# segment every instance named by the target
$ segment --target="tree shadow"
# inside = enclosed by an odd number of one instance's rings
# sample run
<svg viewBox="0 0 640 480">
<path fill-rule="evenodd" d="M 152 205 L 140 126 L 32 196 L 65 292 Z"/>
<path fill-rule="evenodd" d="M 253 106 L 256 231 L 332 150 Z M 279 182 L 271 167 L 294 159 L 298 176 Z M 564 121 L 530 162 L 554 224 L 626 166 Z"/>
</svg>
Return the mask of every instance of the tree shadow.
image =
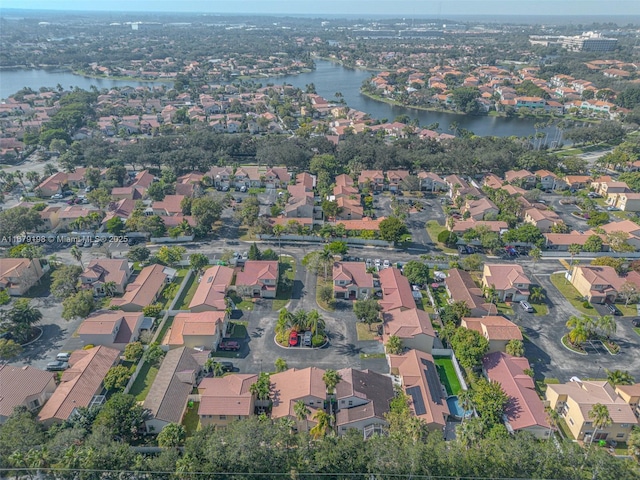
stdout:
<svg viewBox="0 0 640 480">
<path fill-rule="evenodd" d="M 353 357 L 358 355 L 361 353 L 361 349 L 354 344 L 348 343 L 350 344 L 341 344 L 333 345 L 338 355 L 345 356 Z"/>
<path fill-rule="evenodd" d="M 304 285 L 302 281 L 298 280 L 294 280 L 293 283 L 291 294 L 291 299 L 295 299 L 296 300 L 301 299 L 304 294 L 306 293 L 304 290 Z"/>
</svg>

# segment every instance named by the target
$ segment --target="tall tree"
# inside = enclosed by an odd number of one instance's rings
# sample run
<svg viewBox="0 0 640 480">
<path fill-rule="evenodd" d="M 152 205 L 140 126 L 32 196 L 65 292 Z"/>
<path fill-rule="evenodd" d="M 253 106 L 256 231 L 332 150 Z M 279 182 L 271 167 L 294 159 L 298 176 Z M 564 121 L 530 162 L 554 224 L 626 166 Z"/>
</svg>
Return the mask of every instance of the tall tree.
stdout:
<svg viewBox="0 0 640 480">
<path fill-rule="evenodd" d="M 83 255 L 82 250 L 77 246 L 79 245 L 74 244 L 71 249 L 70 253 L 73 258 L 80 263 L 82 269 L 84 270 L 84 266 L 82 260 Z"/>
<path fill-rule="evenodd" d="M 333 394 L 337 385 L 342 379 L 341 375 L 335 370 L 331 369 L 327 369 L 323 375 L 322 379 L 325 384 L 327 389 L 327 393 L 331 395 Z"/>
<path fill-rule="evenodd" d="M 607 380 L 610 384 L 614 386 L 621 385 L 631 385 L 635 383 L 634 377 L 627 371 L 617 370 L 619 369 L 613 370 L 604 369 L 607 375 Z"/>
<path fill-rule="evenodd" d="M 303 400 L 298 400 L 294 405 L 294 413 L 299 421 L 305 421 L 305 430 L 308 430 L 308 418 L 311 413 L 310 409 L 306 405 Z"/>
<path fill-rule="evenodd" d="M 590 446 L 597 435 L 598 429 L 603 429 L 611 425 L 612 421 L 610 415 L 609 410 L 607 406 L 600 403 L 596 403 L 588 413 L 589 417 L 593 421 L 594 431 L 591 437 L 590 442 Z"/>
</svg>

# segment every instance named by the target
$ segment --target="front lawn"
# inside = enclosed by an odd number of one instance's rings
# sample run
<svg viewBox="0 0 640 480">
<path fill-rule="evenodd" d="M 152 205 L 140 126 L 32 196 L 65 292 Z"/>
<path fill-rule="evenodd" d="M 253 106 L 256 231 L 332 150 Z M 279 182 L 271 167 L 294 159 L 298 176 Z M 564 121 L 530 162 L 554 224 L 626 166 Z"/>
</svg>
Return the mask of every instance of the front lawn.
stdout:
<svg viewBox="0 0 640 480">
<path fill-rule="evenodd" d="M 555 273 L 550 276 L 551 282 L 572 305 L 577 310 L 581 313 L 591 316 L 598 316 L 597 311 L 593 307 L 589 308 L 584 308 L 582 298 L 580 294 L 572 284 L 568 282 L 563 273 Z"/>
<path fill-rule="evenodd" d="M 436 357 L 434 360 L 440 380 L 446 390 L 448 395 L 457 395 L 462 388 L 453 365 L 453 360 L 449 357 Z"/>
<path fill-rule="evenodd" d="M 534 316 L 544 316 L 549 314 L 549 310 L 547 305 L 545 304 L 534 304 L 529 302 L 532 307 L 534 310 Z"/>
<path fill-rule="evenodd" d="M 636 334 L 640 336 L 640 327 L 633 327 L 633 331 L 634 330 Z"/>
<path fill-rule="evenodd" d="M 362 322 L 357 322 L 356 325 L 357 333 L 357 337 L 358 341 L 376 340 L 377 336 L 378 328 L 382 323 L 380 322 L 369 325 Z"/>
<path fill-rule="evenodd" d="M 230 338 L 239 339 L 243 339 L 247 337 L 247 328 L 248 322 L 235 321 L 230 323 L 228 328 L 230 333 Z"/>
<path fill-rule="evenodd" d="M 177 310 L 188 310 L 192 299 L 199 285 L 197 279 L 198 275 L 194 272 L 189 279 L 175 305 Z"/>
<path fill-rule="evenodd" d="M 323 287 L 327 286 L 333 289 L 333 284 L 331 280 L 323 281 L 321 276 L 318 274 L 316 281 L 316 301 L 319 306 L 323 309 L 329 311 L 333 311 L 335 310 L 334 306 L 324 301 L 320 297 L 320 292 Z"/>
<path fill-rule="evenodd" d="M 199 429 L 200 425 L 199 418 L 198 414 L 199 402 L 189 402 L 189 404 L 183 418 L 182 423 L 185 428 L 187 436 L 191 436 Z"/>
<path fill-rule="evenodd" d="M 279 257 L 279 266 L 283 271 L 282 279 L 286 279 L 286 282 L 280 282 L 277 290 L 276 297 L 273 301 L 272 306 L 272 311 L 278 311 L 285 307 L 289 302 L 290 300 L 296 273 L 296 260 L 292 257 L 283 255 Z"/>
<path fill-rule="evenodd" d="M 637 316 L 638 312 L 636 304 L 625 305 L 623 304 L 615 304 L 615 305 L 622 314 L 624 316 Z"/>
<path fill-rule="evenodd" d="M 148 362 L 145 362 L 138 374 L 128 394 L 135 396 L 137 401 L 144 401 L 158 372 L 158 368 L 149 364 Z"/>
<path fill-rule="evenodd" d="M 441 250 L 446 253 L 458 253 L 456 249 L 454 249 L 447 247 L 443 244 L 438 241 L 438 235 L 443 231 L 447 230 L 446 226 L 440 225 L 436 220 L 432 220 L 426 223 L 426 228 L 427 232 L 433 243 L 438 245 Z"/>
</svg>

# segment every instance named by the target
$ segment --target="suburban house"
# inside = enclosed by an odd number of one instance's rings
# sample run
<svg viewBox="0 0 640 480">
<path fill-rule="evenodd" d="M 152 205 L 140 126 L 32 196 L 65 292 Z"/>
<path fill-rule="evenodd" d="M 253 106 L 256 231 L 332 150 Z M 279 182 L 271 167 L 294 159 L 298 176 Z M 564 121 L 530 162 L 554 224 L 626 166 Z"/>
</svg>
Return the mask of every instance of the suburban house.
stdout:
<svg viewBox="0 0 640 480">
<path fill-rule="evenodd" d="M 355 300 L 370 297 L 373 292 L 373 275 L 366 272 L 366 265 L 362 262 L 335 262 L 333 266 L 333 284 L 334 296 L 337 298 Z"/>
<path fill-rule="evenodd" d="M 545 393 L 545 397 L 551 408 L 555 409 L 565 421 L 569 429 L 576 440 L 588 442 L 602 440 L 614 440 L 618 442 L 625 442 L 629 434 L 638 421 L 631 406 L 621 397 L 617 394 L 613 386 L 605 381 L 585 381 L 575 378 L 573 380 L 563 384 L 549 384 Z M 602 404 L 608 409 L 611 420 L 611 425 L 595 429 L 592 417 L 589 413 L 595 404 Z"/>
<path fill-rule="evenodd" d="M 231 284 L 234 274 L 233 269 L 225 266 L 214 266 L 207 269 L 198 280 L 199 284 L 193 297 L 189 305 L 189 309 L 193 312 L 201 312 L 215 310 L 224 310 L 227 308 L 226 295 L 228 289 Z"/>
<path fill-rule="evenodd" d="M 326 386 L 323 380 L 324 370 L 314 367 L 310 367 L 303 369 L 292 369 L 279 373 L 271 374 L 270 379 L 272 386 L 273 398 L 271 418 L 275 419 L 288 417 L 297 422 L 299 431 L 308 430 L 316 423 L 311 419 L 315 411 L 323 409 L 327 397 Z M 311 412 L 307 421 L 298 421 L 294 408 L 295 402 L 302 400 Z"/>
<path fill-rule="evenodd" d="M 358 198 L 353 198 L 350 196 L 340 196 L 336 198 L 336 202 L 339 208 L 339 212 L 336 216 L 336 220 L 358 220 L 363 218 L 364 214 L 364 210 L 360 203 L 359 195 Z"/>
<path fill-rule="evenodd" d="M 406 277 L 402 275 L 399 269 L 392 267 L 382 270 L 379 274 L 380 284 L 382 291 L 382 298 L 379 303 L 383 313 L 389 312 L 395 309 L 407 310 L 416 308 L 416 304 L 412 292 L 411 287 Z"/>
<path fill-rule="evenodd" d="M 445 181 L 441 177 L 434 173 L 421 171 L 417 175 L 420 182 L 420 186 L 421 190 L 434 192 L 437 191 L 446 191 L 448 187 Z"/>
<path fill-rule="evenodd" d="M 524 188 L 533 188 L 537 182 L 536 175 L 526 170 L 522 169 L 523 170 L 516 171 L 510 170 L 504 173 L 506 183 L 518 185 Z"/>
<path fill-rule="evenodd" d="M 238 292 L 242 291 L 246 291 L 248 296 L 264 298 L 275 298 L 277 290 L 279 272 L 278 261 L 249 260 L 245 262 L 243 269 L 236 274 L 236 288 Z"/>
<path fill-rule="evenodd" d="M 193 351 L 185 347 L 181 347 L 167 352 L 143 404 L 144 409 L 149 409 L 151 417 L 145 422 L 148 432 L 158 433 L 169 423 L 181 423 L 187 404 L 189 396 L 196 385 L 202 370 L 200 365 L 193 356 Z"/>
<path fill-rule="evenodd" d="M 486 221 L 482 220 L 478 221 L 471 219 L 467 220 L 456 220 L 451 223 L 447 222 L 447 226 L 448 230 L 460 235 L 472 229 L 475 229 L 479 227 L 486 228 L 492 232 L 501 234 L 508 231 L 508 224 L 503 221 L 499 221 L 495 220 L 491 221 Z"/>
<path fill-rule="evenodd" d="M 592 177 L 585 175 L 568 175 L 564 177 L 564 181 L 571 190 L 577 190 L 585 188 L 591 183 Z"/>
<path fill-rule="evenodd" d="M 503 390 L 509 397 L 503 416 L 507 430 L 511 433 L 523 431 L 529 432 L 538 439 L 548 439 L 552 431 L 543 403 L 536 392 L 534 380 L 527 372 L 531 370 L 528 360 L 523 357 L 514 357 L 502 352 L 495 352 L 485 356 L 483 360 L 483 372 L 489 381 L 494 381 L 500 384 Z"/>
<path fill-rule="evenodd" d="M 56 389 L 55 373 L 41 370 L 28 366 L 21 367 L 5 364 L 0 365 L 0 425 L 4 423 L 13 412 L 14 408 L 18 406 L 24 406 L 30 411 L 40 408 L 52 395 Z"/>
<path fill-rule="evenodd" d="M 558 215 L 558 214 L 551 210 L 543 210 L 536 208 L 532 208 L 525 210 L 523 220 L 523 222 L 535 225 L 542 233 L 550 232 L 552 226 L 562 223 L 562 219 Z"/>
<path fill-rule="evenodd" d="M 79 277 L 83 287 L 92 288 L 95 296 L 102 296 L 108 294 L 108 286 L 105 290 L 105 285 L 113 281 L 113 290 L 109 293 L 114 294 L 124 294 L 126 285 L 132 273 L 127 259 L 93 259 L 87 266 L 84 271 Z"/>
<path fill-rule="evenodd" d="M 284 215 L 288 218 L 314 218 L 314 211 L 315 201 L 313 192 L 306 189 L 305 184 L 298 184 L 296 185 L 289 185 L 287 188 L 290 196 L 284 209 Z"/>
<path fill-rule="evenodd" d="M 87 350 L 80 350 L 73 352 L 69 360 L 70 367 L 62 373 L 59 384 L 54 392 L 38 415 L 39 420 L 48 426 L 54 423 L 61 423 L 68 419 L 78 408 L 102 404 L 105 400 L 102 382 L 109 369 L 118 363 L 122 351 L 102 346 L 97 346 Z"/>
<path fill-rule="evenodd" d="M 228 318 L 226 311 L 221 311 L 187 312 L 182 312 L 175 315 L 173 323 L 170 328 L 167 344 L 172 348 L 183 346 L 190 348 L 203 347 L 207 350 L 215 350 L 225 334 L 227 326 Z"/>
<path fill-rule="evenodd" d="M 11 296 L 22 296 L 34 285 L 40 280 L 44 273 L 39 259 L 17 258 L 0 258 L 0 290 L 6 290 Z"/>
<path fill-rule="evenodd" d="M 117 306 L 122 310 L 130 312 L 143 310 L 142 308 L 155 302 L 158 298 L 163 288 L 175 276 L 176 270 L 158 264 L 154 264 L 143 268 L 133 282 L 128 285 L 123 296 L 119 298 L 115 298 L 111 299 L 111 306 Z"/>
<path fill-rule="evenodd" d="M 571 273 L 571 283 L 582 296 L 586 298 L 592 303 L 614 303 L 617 299 L 620 291 L 625 283 L 631 283 L 636 289 L 640 289 L 640 274 L 634 271 L 630 271 L 625 277 L 620 277 L 613 267 L 607 266 L 574 266 Z"/>
<path fill-rule="evenodd" d="M 608 203 L 612 206 L 616 207 L 623 211 L 630 212 L 640 212 L 640 193 L 632 192 L 622 192 L 624 193 L 612 194 L 608 195 Z"/>
<path fill-rule="evenodd" d="M 408 310 L 395 309 L 383 314 L 383 331 L 382 340 L 385 345 L 391 335 L 398 337 L 402 340 L 404 347 L 418 350 L 424 352 L 431 353 L 435 336 L 435 332 L 432 326 L 429 314 L 416 308 L 406 309 Z"/>
<path fill-rule="evenodd" d="M 64 190 L 68 183 L 67 178 L 67 173 L 63 172 L 56 172 L 41 182 L 36 189 L 36 190 L 41 197 L 51 197 L 55 194 L 60 194 Z"/>
<path fill-rule="evenodd" d="M 234 421 L 244 419 L 255 414 L 255 398 L 250 391 L 251 387 L 258 379 L 258 374 L 233 374 L 220 377 L 204 378 L 198 386 L 198 392 L 200 396 L 200 401 L 198 412 L 200 422 L 203 427 L 208 425 L 225 426 Z"/>
<path fill-rule="evenodd" d="M 499 211 L 498 207 L 490 200 L 485 197 L 474 200 L 467 200 L 461 211 L 468 214 L 470 218 L 477 221 L 484 220 L 486 215 L 497 215 Z"/>
<path fill-rule="evenodd" d="M 590 234 L 580 234 L 579 232 L 573 231 L 575 232 L 558 234 L 554 233 L 544 233 L 545 243 L 546 248 L 550 250 L 561 251 L 568 251 L 570 245 L 575 244 L 583 246 L 587 241 L 591 232 L 587 232 Z M 603 239 L 603 246 L 602 251 L 609 251 L 609 246 L 606 242 L 606 238 L 603 234 L 599 236 Z"/>
<path fill-rule="evenodd" d="M 530 281 L 526 276 L 523 269 L 520 265 L 512 264 L 485 264 L 483 270 L 482 285 L 484 289 L 494 288 L 499 301 L 504 302 L 511 302 L 524 301 L 528 300 L 529 294 Z"/>
<path fill-rule="evenodd" d="M 640 419 L 640 382 L 632 385 L 618 385 L 615 390 L 618 395 L 628 404 L 630 405 L 636 417 Z"/>
<path fill-rule="evenodd" d="M 160 201 L 155 201 L 151 203 L 151 207 L 153 214 L 163 217 L 168 217 L 177 215 L 182 214 L 182 209 L 181 204 L 185 197 L 184 195 L 167 195 Z"/>
<path fill-rule="evenodd" d="M 628 237 L 626 243 L 633 246 L 636 250 L 640 249 L 640 225 L 630 220 L 626 219 L 618 222 L 611 222 L 598 227 L 604 231 L 605 235 L 616 232 L 624 232 L 628 234 Z M 591 233 L 591 231 L 586 233 Z"/>
<path fill-rule="evenodd" d="M 555 174 L 547 170 L 539 170 L 534 172 L 542 188 L 540 189 L 547 191 L 561 189 L 566 188 L 566 183 Z"/>
<path fill-rule="evenodd" d="M 446 391 L 440 381 L 434 360 L 431 354 L 413 349 L 401 355 L 388 355 L 391 370 L 391 374 L 399 377 L 404 393 L 410 397 L 410 406 L 412 414 L 424 421 L 429 430 L 438 430 L 443 431 L 450 413 L 446 399 Z"/>
<path fill-rule="evenodd" d="M 361 191 L 366 188 L 370 188 L 375 191 L 379 191 L 384 190 L 385 176 L 382 170 L 363 170 L 360 174 L 358 178 L 358 186 Z"/>
<path fill-rule="evenodd" d="M 489 341 L 489 353 L 506 351 L 506 345 L 512 340 L 524 340 L 519 327 L 504 317 L 495 315 L 491 315 L 479 318 L 467 317 L 463 318 L 461 322 L 461 326 L 471 330 L 475 330 Z"/>
<path fill-rule="evenodd" d="M 137 340 L 143 327 L 144 326 L 149 330 L 152 324 L 144 325 L 144 317 L 141 312 L 126 312 L 119 310 L 102 310 L 91 313 L 87 318 L 85 318 L 76 332 L 85 345 L 100 345 L 116 349 L 123 351 L 127 344 Z"/>
<path fill-rule="evenodd" d="M 218 167 L 214 166 L 208 172 L 207 176 L 213 180 L 213 186 L 217 189 L 227 188 L 228 189 L 232 187 L 233 172 L 232 168 L 226 166 L 224 167 Z"/>
<path fill-rule="evenodd" d="M 390 170 L 386 172 L 388 183 L 388 187 L 389 191 L 395 192 L 399 190 L 404 190 L 402 183 L 409 175 L 409 171 L 405 170 Z"/>
<path fill-rule="evenodd" d="M 449 274 L 445 280 L 445 285 L 451 302 L 464 301 L 470 310 L 470 315 L 474 317 L 479 317 L 486 316 L 495 306 L 489 303 L 484 299 L 482 289 L 477 286 L 468 272 L 455 268 L 449 270 Z"/>
<path fill-rule="evenodd" d="M 374 433 L 381 433 L 384 426 L 389 425 L 384 416 L 390 411 L 390 402 L 395 396 L 392 379 L 388 376 L 369 370 L 358 370 L 351 368 L 347 368 L 338 371 L 342 380 L 337 384 L 335 392 L 338 410 L 335 417 L 336 427 L 339 435 L 345 434 L 349 429 L 355 429 L 363 433 L 366 439 Z"/>
</svg>

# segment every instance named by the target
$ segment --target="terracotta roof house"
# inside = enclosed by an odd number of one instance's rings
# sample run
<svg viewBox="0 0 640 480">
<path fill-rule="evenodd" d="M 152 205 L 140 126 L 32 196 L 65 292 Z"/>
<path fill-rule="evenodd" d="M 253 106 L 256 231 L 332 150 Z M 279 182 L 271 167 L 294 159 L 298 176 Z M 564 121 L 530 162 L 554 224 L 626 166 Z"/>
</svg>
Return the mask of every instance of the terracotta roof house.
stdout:
<svg viewBox="0 0 640 480">
<path fill-rule="evenodd" d="M 22 296 L 44 275 L 39 259 L 17 258 L 0 258 L 0 289 L 5 290 L 12 296 Z"/>
<path fill-rule="evenodd" d="M 477 286 L 468 272 L 455 268 L 449 270 L 449 274 L 445 281 L 445 285 L 450 298 L 451 302 L 464 301 L 470 309 L 470 316 L 477 317 L 486 316 L 494 306 L 484 300 L 482 289 Z"/>
<path fill-rule="evenodd" d="M 360 174 L 358 178 L 358 186 L 361 190 L 366 187 L 370 187 L 374 190 L 380 191 L 384 189 L 385 176 L 382 170 L 363 170 Z"/>
<path fill-rule="evenodd" d="M 403 180 L 409 177 L 409 170 L 390 170 L 386 172 L 388 183 L 388 187 L 389 191 L 393 191 L 404 190 L 402 184 Z"/>
<path fill-rule="evenodd" d="M 536 176 L 532 173 L 523 169 L 518 171 L 514 171 L 512 170 L 505 172 L 505 181 L 512 184 L 516 184 L 525 187 L 531 187 L 535 186 L 536 180 Z"/>
<path fill-rule="evenodd" d="M 77 333 L 85 345 L 100 345 L 116 349 L 123 351 L 128 344 L 137 340 L 143 327 L 144 317 L 141 312 L 125 312 L 118 310 L 101 310 L 92 313 L 84 320 L 78 328 Z"/>
<path fill-rule="evenodd" d="M 484 185 L 496 190 L 502 188 L 503 184 L 503 180 L 501 179 L 496 175 L 492 173 L 490 173 L 484 177 L 483 182 Z"/>
<path fill-rule="evenodd" d="M 574 231 L 574 232 L 565 234 L 545 233 L 543 235 L 545 239 L 545 245 L 547 249 L 559 251 L 568 251 L 569 246 L 572 244 L 578 244 L 583 246 L 587 241 L 592 232 L 588 232 L 584 234 Z M 603 240 L 603 246 L 602 251 L 609 251 L 609 245 L 607 244 L 605 235 L 599 235 Z"/>
<path fill-rule="evenodd" d="M 418 173 L 418 177 L 420 184 L 421 190 L 434 192 L 435 191 L 446 191 L 448 187 L 445 181 L 441 177 L 436 174 L 432 172 L 425 172 L 423 171 Z"/>
<path fill-rule="evenodd" d="M 476 200 L 467 200 L 467 201 L 461 210 L 464 212 L 468 212 L 470 217 L 471 218 L 477 221 L 484 220 L 485 216 L 490 215 L 496 215 L 500 212 L 498 208 L 492 201 L 485 197 L 486 198 L 480 198 Z"/>
<path fill-rule="evenodd" d="M 336 221 L 345 220 L 359 220 L 363 218 L 364 214 L 364 208 L 361 206 L 359 198 L 352 199 L 352 198 L 345 196 L 340 196 L 336 198 L 336 202 L 339 208 L 339 211 L 336 217 Z"/>
<path fill-rule="evenodd" d="M 248 296 L 264 298 L 275 298 L 278 284 L 279 269 L 277 261 L 270 261 L 250 260 L 245 262 L 243 269 L 236 274 L 236 289 L 245 289 L 249 292 Z"/>
<path fill-rule="evenodd" d="M 70 367 L 62 373 L 60 383 L 51 397 L 39 413 L 38 417 L 46 426 L 56 422 L 60 423 L 68 419 L 77 408 L 90 406 L 91 404 L 104 402 L 104 398 L 101 394 L 103 390 L 102 382 L 108 370 L 118 362 L 122 351 L 102 346 L 97 346 L 87 350 L 80 350 L 73 352 L 69 361 Z"/>
<path fill-rule="evenodd" d="M 153 214 L 161 216 L 173 216 L 178 214 L 182 214 L 182 209 L 181 204 L 184 198 L 184 195 L 166 195 L 163 200 L 153 202 L 152 204 Z"/>
<path fill-rule="evenodd" d="M 554 211 L 548 210 L 542 210 L 535 208 L 530 208 L 525 211 L 523 221 L 537 227 L 542 233 L 550 232 L 552 226 L 562 223 L 562 219 Z"/>
<path fill-rule="evenodd" d="M 468 182 L 461 177 L 457 175 L 450 175 L 444 178 L 445 182 L 448 186 L 449 190 L 449 195 L 451 198 L 455 198 L 460 190 L 468 189 L 470 186 Z"/>
<path fill-rule="evenodd" d="M 411 413 L 425 422 L 429 430 L 443 430 L 450 413 L 446 399 L 446 391 L 440 381 L 434 360 L 431 354 L 415 350 L 410 350 L 402 355 L 388 355 L 392 375 L 400 376 L 403 391 L 410 397 L 410 403 Z"/>
<path fill-rule="evenodd" d="M 344 186 L 349 187 L 354 185 L 354 182 L 352 178 L 348 175 L 344 174 L 341 174 L 336 177 L 335 182 L 336 186 Z"/>
<path fill-rule="evenodd" d="M 383 299 L 379 302 L 383 312 L 389 312 L 395 309 L 399 309 L 404 310 L 416 308 L 416 304 L 412 294 L 411 287 L 406 277 L 402 276 L 400 270 L 394 267 L 382 270 L 379 275 L 380 284 L 382 291 Z"/>
<path fill-rule="evenodd" d="M 244 419 L 254 415 L 255 409 L 255 398 L 251 393 L 250 388 L 258 379 L 258 374 L 234 374 L 221 377 L 204 378 L 198 386 L 198 391 L 200 395 L 200 404 L 198 410 L 198 415 L 202 426 L 212 425 L 225 426 L 234 421 Z"/>
<path fill-rule="evenodd" d="M 207 176 L 213 179 L 213 184 L 215 188 L 232 188 L 233 168 L 226 166 L 224 167 L 212 167 L 208 172 Z"/>
<path fill-rule="evenodd" d="M 306 172 L 303 172 L 296 175 L 296 186 L 302 186 L 306 192 L 312 192 L 316 185 L 316 176 L 310 174 Z"/>
<path fill-rule="evenodd" d="M 416 308 L 411 308 L 406 310 L 396 309 L 383 314 L 383 334 L 382 339 L 384 344 L 386 344 L 390 336 L 398 336 L 403 342 L 404 347 L 419 350 L 424 352 L 431 353 L 435 336 L 435 332 L 432 326 L 429 314 Z"/>
<path fill-rule="evenodd" d="M 551 408 L 555 409 L 565 421 L 569 429 L 576 440 L 590 442 L 592 438 L 596 441 L 603 440 L 614 440 L 618 442 L 626 442 L 629 434 L 638 421 L 630 405 L 616 393 L 614 387 L 605 381 L 583 381 L 574 377 L 573 381 L 562 384 L 549 384 L 545 393 L 545 397 Z M 597 403 L 605 405 L 609 412 L 611 422 L 610 426 L 595 429 L 593 425 L 593 419 L 589 413 Z"/>
<path fill-rule="evenodd" d="M 113 298 L 111 301 L 111 306 L 117 306 L 122 310 L 130 312 L 135 311 L 141 311 L 143 307 L 154 303 L 158 298 L 165 285 L 169 282 L 174 270 L 158 264 L 154 264 L 143 268 L 136 278 L 127 286 L 124 295 L 119 298 Z"/>
<path fill-rule="evenodd" d="M 200 376 L 202 369 L 200 365 L 194 358 L 191 350 L 185 347 L 169 350 L 165 356 L 152 385 L 142 406 L 150 411 L 151 418 L 145 422 L 147 431 L 158 433 L 169 423 L 181 423 L 187 405 L 187 401 Z"/>
<path fill-rule="evenodd" d="M 508 230 L 508 224 L 503 221 L 486 221 L 482 220 L 478 221 L 471 219 L 467 220 L 455 220 L 452 225 L 448 225 L 448 229 L 453 232 L 462 234 L 472 229 L 476 229 L 478 227 L 485 227 L 489 229 L 489 231 L 497 233 L 502 233 Z"/>
<path fill-rule="evenodd" d="M 484 264 L 482 283 L 483 288 L 495 288 L 498 300 L 504 302 L 509 302 L 526 301 L 529 296 L 529 286 L 532 284 L 525 274 L 523 269 L 520 265 L 512 264 Z"/>
<path fill-rule="evenodd" d="M 14 408 L 18 406 L 24 406 L 30 411 L 36 410 L 43 405 L 51 396 L 56 389 L 55 373 L 36 369 L 30 366 L 25 366 L 21 367 L 5 364 L 0 365 L 0 425 L 4 423 L 13 412 Z"/>
<path fill-rule="evenodd" d="M 637 418 L 640 418 L 640 382 L 632 385 L 617 385 L 615 391 L 626 403 L 630 405 L 633 411 Z"/>
<path fill-rule="evenodd" d="M 354 300 L 370 297 L 373 292 L 373 275 L 366 272 L 366 265 L 362 262 L 335 262 L 333 266 L 333 288 L 335 298 Z"/>
<path fill-rule="evenodd" d="M 571 283 L 582 296 L 586 298 L 592 303 L 612 303 L 616 301 L 619 293 L 625 283 L 629 283 L 636 287 L 636 289 L 640 289 L 640 273 L 631 270 L 627 275 L 623 277 L 618 274 L 613 267 L 607 266 L 586 266 L 574 266 L 571 273 Z"/>
<path fill-rule="evenodd" d="M 133 181 L 132 186 L 139 187 L 144 191 L 153 183 L 155 179 L 153 175 L 148 172 L 146 169 L 137 173 Z"/>
<path fill-rule="evenodd" d="M 36 189 L 41 197 L 50 197 L 56 194 L 62 193 L 68 182 L 67 179 L 67 174 L 63 172 L 56 172 L 40 183 Z"/>
<path fill-rule="evenodd" d="M 170 328 L 167 344 L 172 348 L 183 346 L 190 348 L 203 347 L 207 350 L 215 350 L 222 339 L 227 327 L 228 317 L 225 311 L 206 311 L 197 313 L 193 312 L 182 312 L 175 315 L 173 323 Z"/>
<path fill-rule="evenodd" d="M 542 190 L 548 191 L 566 188 L 567 186 L 566 182 L 558 177 L 555 173 L 542 169 L 534 172 L 540 183 L 542 187 Z"/>
<path fill-rule="evenodd" d="M 129 218 L 135 209 L 136 200 L 131 199 L 127 198 L 123 198 L 115 203 L 110 211 L 108 211 L 102 221 L 103 226 L 107 222 L 112 218 L 116 216 L 120 218 L 124 221 Z"/>
<path fill-rule="evenodd" d="M 500 384 L 504 392 L 510 397 L 505 409 L 504 416 L 505 425 L 510 433 L 524 431 L 528 432 L 540 439 L 548 439 L 552 431 L 543 404 L 536 391 L 533 378 L 525 373 L 530 367 L 528 360 L 523 357 L 514 357 L 502 352 L 495 352 L 483 357 L 483 370 L 487 378 Z"/>
<path fill-rule="evenodd" d="M 368 217 L 364 217 L 363 219 L 359 220 L 341 220 L 336 222 L 337 225 L 342 224 L 347 231 L 375 231 L 379 230 L 380 221 L 384 220 L 384 217 L 379 217 L 376 219 L 372 219 Z"/>
<path fill-rule="evenodd" d="M 271 375 L 270 380 L 272 385 L 273 399 L 271 418 L 275 419 L 288 417 L 298 422 L 298 430 L 309 429 L 316 423 L 311 419 L 315 410 L 322 409 L 327 397 L 326 386 L 323 380 L 324 370 L 314 367 L 309 367 L 301 370 L 293 369 Z M 307 422 L 299 422 L 294 411 L 294 405 L 299 399 L 303 401 L 312 412 Z"/>
<path fill-rule="evenodd" d="M 338 371 L 342 379 L 337 385 L 335 390 L 338 410 L 336 414 L 336 427 L 339 435 L 344 435 L 349 429 L 355 429 L 363 433 L 366 439 L 374 433 L 382 433 L 382 428 L 388 424 L 384 415 L 390 411 L 390 402 L 395 396 L 391 377 L 369 370 L 358 370 L 351 368 L 347 368 Z"/>
<path fill-rule="evenodd" d="M 87 266 L 84 271 L 79 277 L 83 287 L 92 288 L 95 295 L 102 296 L 106 294 L 104 284 L 110 282 L 114 282 L 115 284 L 113 293 L 123 294 L 127 283 L 132 272 L 126 259 L 93 259 Z"/>
<path fill-rule="evenodd" d="M 567 184 L 568 188 L 577 190 L 578 189 L 586 188 L 587 184 L 588 186 L 592 180 L 592 177 L 585 175 L 568 175 L 564 178 L 564 182 Z"/>
<path fill-rule="evenodd" d="M 233 269 L 225 266 L 213 266 L 206 270 L 199 280 L 199 284 L 193 297 L 189 305 L 189 309 L 193 312 L 199 312 L 215 310 L 224 311 L 227 307 L 225 297 L 233 278 Z"/>
<path fill-rule="evenodd" d="M 491 315 L 478 318 L 466 317 L 462 319 L 461 326 L 471 330 L 475 330 L 489 341 L 489 353 L 498 352 L 505 352 L 507 343 L 511 340 L 524 340 L 519 327 L 504 317 Z"/>
</svg>

